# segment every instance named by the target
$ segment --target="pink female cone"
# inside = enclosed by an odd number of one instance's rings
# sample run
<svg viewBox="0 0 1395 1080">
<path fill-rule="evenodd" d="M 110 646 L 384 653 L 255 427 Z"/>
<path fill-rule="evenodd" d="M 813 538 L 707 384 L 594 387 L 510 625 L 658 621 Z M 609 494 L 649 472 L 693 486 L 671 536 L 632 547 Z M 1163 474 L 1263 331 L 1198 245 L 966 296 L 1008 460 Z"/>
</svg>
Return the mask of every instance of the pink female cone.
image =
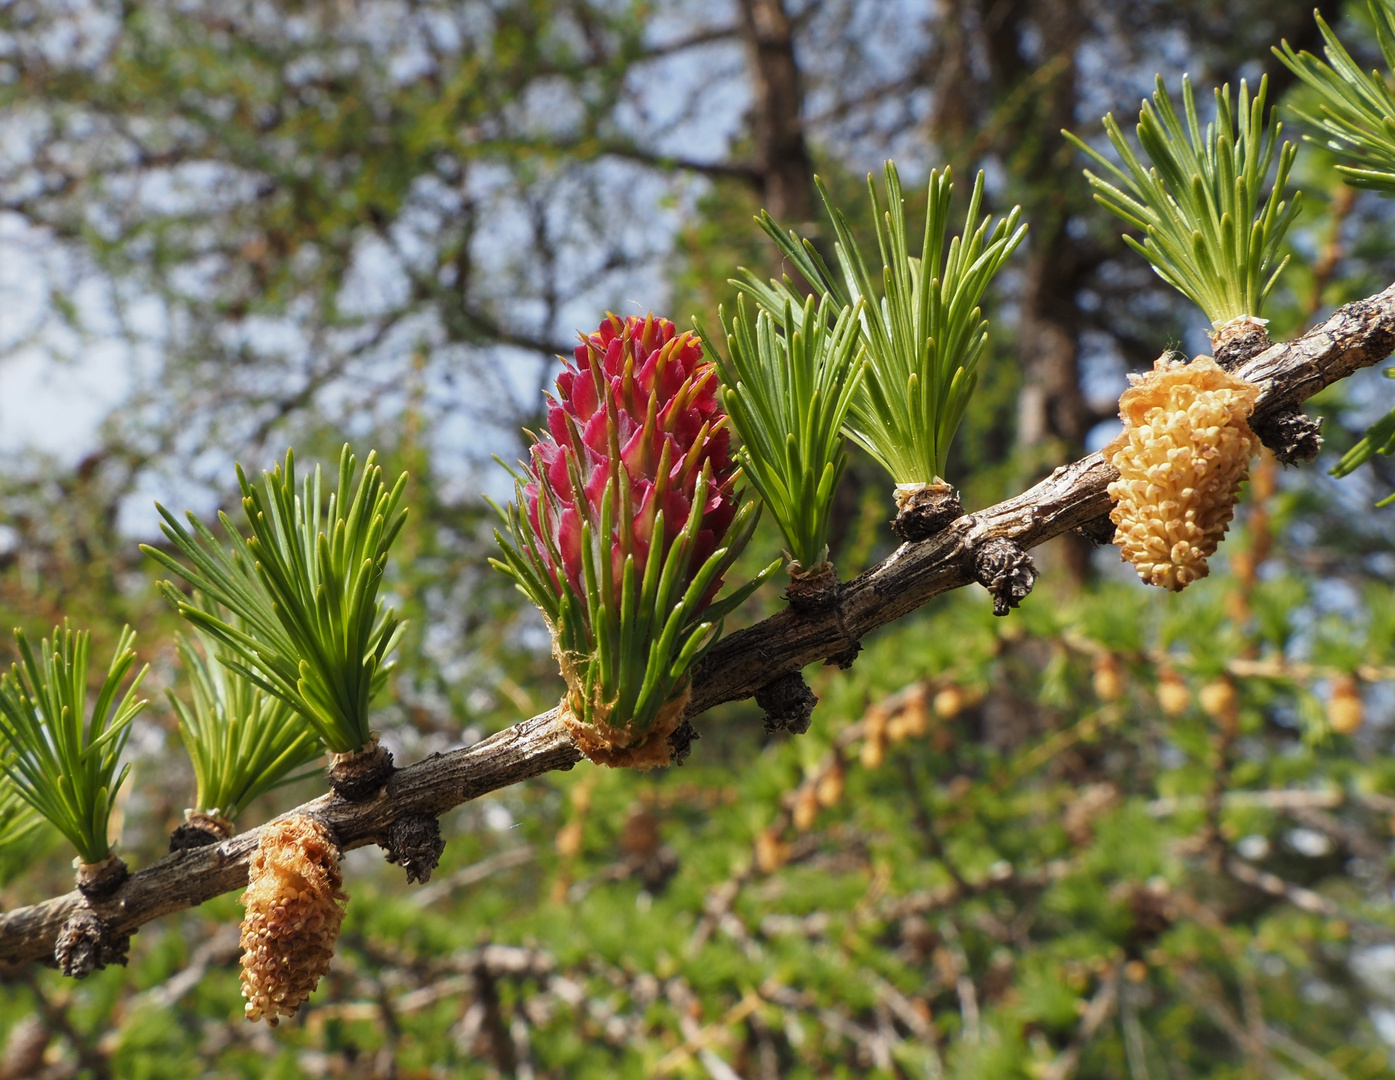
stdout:
<svg viewBox="0 0 1395 1080">
<path fill-rule="evenodd" d="M 610 314 L 595 333 L 585 336 L 556 382 L 557 396 L 548 398 L 548 432 L 534 444 L 522 494 L 532 546 L 556 596 L 588 597 L 584 537 L 599 538 L 608 525 L 606 570 L 618 604 L 627 558 L 633 556 L 633 581 L 642 581 L 653 557 L 665 566 L 674 547 L 688 537 L 688 554 L 680 569 L 680 595 L 726 538 L 739 504 L 733 489 L 737 468 L 730 455 L 726 415 L 720 404 L 714 366 L 704 361 L 700 340 L 655 317 L 622 319 Z M 570 689 L 567 712 L 589 718 L 592 731 L 609 723 L 626 733 L 619 748 L 607 734 L 600 741 L 610 746 L 582 745 L 589 755 L 601 761 L 611 749 L 636 750 L 635 737 L 649 744 L 660 727 L 676 728 L 682 709 L 661 709 L 659 716 L 610 717 L 612 702 L 595 700 L 583 687 L 582 665 L 559 645 L 559 658 Z M 722 583 L 718 573 L 705 587 L 694 615 L 706 607 Z M 597 641 L 606 628 L 590 625 L 588 637 Z M 636 764 L 631 753 L 615 763 Z M 605 618 L 619 619 L 619 612 L 606 610 Z M 662 533 L 655 531 L 662 512 Z"/>
<path fill-rule="evenodd" d="M 616 465 L 629 493 L 630 518 L 617 514 L 612 531 L 613 572 L 619 581 L 625 555 L 634 552 L 638 576 L 644 573 L 661 485 L 664 520 L 663 555 L 687 526 L 698 477 L 706 463 L 711 463 L 711 484 L 687 575 L 690 579 L 723 538 L 737 509 L 731 486 L 737 469 L 729 454 L 729 436 L 713 364 L 703 362 L 701 342 L 666 319 L 608 316 L 597 332 L 585 337 L 556 383 L 558 398 L 549 398 L 548 426 L 551 437 L 539 440 L 532 448 L 531 480 L 524 488 L 529 519 L 542 552 L 560 552 L 566 578 L 578 595 L 583 595 L 581 529 L 583 513 L 595 528 L 600 521 L 602 497 Z M 539 499 L 540 485 L 547 488 L 548 513 L 543 514 Z M 667 484 L 660 485 L 659 469 L 667 460 Z M 549 565 L 555 586 L 561 588 L 556 565 Z"/>
</svg>

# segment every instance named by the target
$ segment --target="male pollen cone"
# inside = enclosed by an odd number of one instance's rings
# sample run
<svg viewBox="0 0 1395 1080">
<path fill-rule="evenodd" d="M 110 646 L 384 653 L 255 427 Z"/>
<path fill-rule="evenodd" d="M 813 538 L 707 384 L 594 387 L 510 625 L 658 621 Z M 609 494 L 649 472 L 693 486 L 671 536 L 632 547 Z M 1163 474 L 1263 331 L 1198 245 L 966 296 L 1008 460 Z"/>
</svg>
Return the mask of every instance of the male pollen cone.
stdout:
<svg viewBox="0 0 1395 1080">
<path fill-rule="evenodd" d="M 297 815 L 263 825 L 258 847 L 250 863 L 248 887 L 240 899 L 246 911 L 241 928 L 243 995 L 247 1020 L 264 1020 L 276 1027 L 280 1016 L 293 1016 L 329 968 L 344 912 L 339 850 L 329 829 L 306 815 Z"/>
<path fill-rule="evenodd" d="M 631 517 L 623 519 L 621 490 L 614 493 L 611 550 L 614 581 L 621 581 L 626 553 L 634 554 L 636 581 L 641 579 L 648 559 L 655 514 L 663 508 L 662 559 L 689 521 L 698 476 L 710 464 L 711 479 L 700 527 L 685 575 L 687 581 L 717 548 L 738 509 L 733 487 L 737 469 L 729 454 L 730 437 L 713 364 L 704 362 L 701 341 L 689 332 L 678 333 L 672 321 L 652 316 L 620 318 L 610 313 L 596 332 L 583 337 L 556 383 L 557 397 L 548 396 L 548 433 L 534 444 L 524 493 L 529 521 L 559 594 L 563 587 L 544 537 L 549 536 L 564 565 L 560 569 L 577 595 L 585 597 L 582 563 L 583 514 L 595 531 L 600 525 L 602 498 L 612 477 L 628 488 Z M 703 601 L 710 601 L 722 582 L 715 581 Z"/>
<path fill-rule="evenodd" d="M 1121 475 L 1107 490 L 1115 504 L 1110 516 L 1116 527 L 1115 542 L 1144 582 L 1176 591 L 1209 573 L 1206 558 L 1214 553 L 1231 520 L 1240 485 L 1260 444 L 1247 423 L 1260 389 L 1224 371 L 1211 357 L 1198 357 L 1188 364 L 1160 357 L 1151 373 L 1129 376 L 1133 384 L 1121 397 L 1120 414 L 1125 430 L 1103 451 Z"/>
</svg>

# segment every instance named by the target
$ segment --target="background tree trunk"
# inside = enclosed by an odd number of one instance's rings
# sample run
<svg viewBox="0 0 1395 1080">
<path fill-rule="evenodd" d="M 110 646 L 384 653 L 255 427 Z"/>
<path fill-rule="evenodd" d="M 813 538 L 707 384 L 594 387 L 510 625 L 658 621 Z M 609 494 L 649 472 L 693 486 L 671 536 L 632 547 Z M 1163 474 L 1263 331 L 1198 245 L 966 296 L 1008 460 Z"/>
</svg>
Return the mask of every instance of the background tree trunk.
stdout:
<svg viewBox="0 0 1395 1080">
<path fill-rule="evenodd" d="M 796 57 L 792 23 L 782 0 L 740 0 L 741 25 L 751 59 L 750 73 L 754 99 L 751 121 L 751 132 L 755 148 L 754 159 L 762 205 L 777 220 L 789 227 L 804 227 L 815 219 L 813 179 L 813 167 L 804 133 L 802 77 Z"/>
</svg>

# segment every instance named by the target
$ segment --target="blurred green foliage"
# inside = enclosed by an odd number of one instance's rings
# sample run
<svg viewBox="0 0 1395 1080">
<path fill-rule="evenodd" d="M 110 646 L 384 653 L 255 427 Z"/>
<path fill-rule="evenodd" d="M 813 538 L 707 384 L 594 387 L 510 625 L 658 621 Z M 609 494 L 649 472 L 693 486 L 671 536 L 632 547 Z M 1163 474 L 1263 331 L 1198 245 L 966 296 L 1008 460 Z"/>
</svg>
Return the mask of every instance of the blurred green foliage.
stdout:
<svg viewBox="0 0 1395 1080">
<path fill-rule="evenodd" d="M 459 807 L 441 822 L 449 845 L 430 883 L 409 889 L 372 847 L 346 857 L 348 916 L 335 965 L 305 1010 L 274 1032 L 241 1021 L 234 893 L 143 927 L 129 961 L 76 984 L 42 968 L 0 972 L 0 1074 L 59 1077 L 742 1077 L 1181 1078 L 1391 1076 L 1391 823 L 1395 813 L 1395 574 L 1386 515 L 1369 507 L 1395 484 L 1383 457 L 1344 482 L 1262 463 L 1211 576 L 1175 598 L 1146 592 L 1101 550 L 1079 575 L 1066 543 L 1038 553 L 1046 574 L 1019 611 L 995 621 L 982 591 L 968 588 L 873 636 L 851 670 L 808 670 L 820 702 L 807 735 L 768 734 L 751 703 L 713 711 L 686 767 L 645 775 L 579 766 Z M 473 740 L 554 704 L 562 693 L 540 621 L 484 562 L 493 518 L 479 497 L 496 475 L 476 466 L 532 417 L 568 331 L 634 299 L 712 324 L 738 264 L 779 273 L 752 219 L 762 203 L 742 169 L 706 169 L 712 144 L 633 138 L 638 88 L 719 84 L 750 58 L 700 4 L 525 0 L 376 7 L 311 1 L 265 6 L 148 3 L 111 11 L 15 3 L 0 11 L 0 108 L 31 126 L 0 167 L 5 211 L 108 288 L 122 314 L 154 295 L 165 319 L 154 332 L 133 315 L 120 332 L 157 359 L 79 458 L 5 451 L 0 486 L 0 616 L 36 635 L 70 615 L 105 656 L 125 621 L 138 628 L 152 686 L 188 698 L 174 660 L 174 624 L 134 546 L 155 531 L 149 492 L 200 511 L 232 504 L 231 459 L 261 468 L 292 441 L 303 461 L 332 464 L 344 439 L 381 447 L 387 474 L 408 473 L 405 522 L 383 592 L 406 621 L 389 687 L 371 719 L 402 762 Z M 935 123 L 947 163 L 988 172 L 991 209 L 1022 203 L 1032 233 L 1097 266 L 1064 318 L 1079 319 L 1083 375 L 1117 396 L 1123 375 L 1198 329 L 1089 203 L 1073 156 L 1041 157 L 1062 64 L 1044 55 L 1024 80 L 976 82 L 953 58 L 1002 59 L 970 34 L 979 5 L 950 5 L 963 45 L 878 100 L 908 100 L 940 71 L 958 71 L 946 108 L 985 94 L 984 125 Z M 1160 66 L 1183 64 L 1208 88 L 1312 21 L 1307 4 L 1128 3 L 1110 15 L 1129 35 L 1093 29 L 1072 80 L 1130 112 Z M 1334 305 L 1385 287 L 1395 274 L 1388 205 L 1348 189 L 1316 148 L 1294 165 L 1307 204 L 1287 239 L 1294 260 L 1268 303 L 1275 338 L 1299 333 Z M 1039 386 L 1013 358 L 1042 329 L 1017 322 L 1036 247 L 1009 262 L 989 306 L 998 332 L 955 448 L 970 509 L 1019 491 L 1062 446 L 1023 439 L 1017 419 Z M 926 145 L 919 118 L 894 133 L 829 127 L 857 102 L 882 55 L 845 44 L 876 5 L 841 1 L 798 8 L 806 77 L 829 111 L 810 121 L 817 167 L 839 205 L 857 208 L 866 161 Z M 154 862 L 195 791 L 171 710 L 160 703 L 132 726 L 132 776 L 114 812 L 133 868 Z M 831 517 L 831 556 L 848 577 L 892 550 L 884 485 L 866 455 L 854 451 Z M 72 874 L 46 826 L 0 848 L 4 909 L 66 892 Z M 1318 399 L 1334 461 L 1372 419 L 1372 379 L 1353 380 Z M 53 286 L 46 309 L 82 348 L 107 332 L 77 289 Z M 244 826 L 323 793 L 315 777 L 254 801 Z M 732 578 L 750 577 L 781 545 L 765 521 Z M 782 606 L 770 585 L 731 624 Z M 644 185 L 657 175 L 665 193 L 648 221 Z M 731 162 L 752 151 L 744 130 L 730 140 Z M 1045 34 L 1049 5 L 1023 5 Z M 870 251 L 871 221 L 849 222 Z"/>
</svg>

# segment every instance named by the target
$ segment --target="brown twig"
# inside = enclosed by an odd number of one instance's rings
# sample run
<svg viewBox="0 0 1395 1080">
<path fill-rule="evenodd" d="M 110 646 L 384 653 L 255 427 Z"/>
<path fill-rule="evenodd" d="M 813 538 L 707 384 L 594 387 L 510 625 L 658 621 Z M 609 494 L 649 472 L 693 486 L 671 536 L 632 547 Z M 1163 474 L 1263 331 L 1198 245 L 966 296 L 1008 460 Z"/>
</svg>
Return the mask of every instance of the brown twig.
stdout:
<svg viewBox="0 0 1395 1080">
<path fill-rule="evenodd" d="M 1343 908 L 1330 899 L 1302 886 L 1291 883 L 1270 872 L 1264 871 L 1241 859 L 1232 856 L 1225 860 L 1224 869 L 1235 880 L 1275 898 L 1285 900 L 1301 910 L 1329 918 L 1336 918 L 1344 914 Z"/>
<path fill-rule="evenodd" d="M 1041 1074 L 1045 1080 L 1064 1080 L 1073 1075 L 1080 1062 L 1081 1055 L 1105 1021 L 1111 1016 L 1118 1003 L 1120 984 L 1120 968 L 1116 965 L 1104 978 L 1097 992 L 1086 1006 L 1079 1025 L 1069 1044 L 1050 1064 Z"/>
<path fill-rule="evenodd" d="M 933 537 L 903 546 L 861 576 L 841 585 L 833 610 L 815 614 L 785 610 L 718 643 L 694 672 L 690 719 L 720 703 L 747 698 L 775 679 L 846 651 L 848 637 L 860 638 L 918 608 L 936 596 L 975 581 L 975 554 L 990 539 L 1009 539 L 1025 551 L 1109 512 L 1107 486 L 1118 474 L 1098 452 L 1060 468 L 1025 493 L 960 518 Z M 572 767 L 581 757 L 552 709 L 467 748 L 434 756 L 398 771 L 377 798 L 357 805 L 326 795 L 291 812 L 314 815 L 332 829 L 345 849 L 382 841 L 393 822 L 405 814 L 439 814 L 466 801 L 553 770 Z M 1357 370 L 1381 362 L 1395 346 L 1395 285 L 1376 295 L 1343 306 L 1321 326 L 1292 342 L 1276 344 L 1238 367 L 1240 376 L 1261 386 L 1257 418 L 1298 403 Z M 173 854 L 132 876 L 113 897 L 92 904 L 116 933 L 128 933 L 165 914 L 190 907 L 246 885 L 248 861 L 259 840 L 259 830 L 251 830 L 219 845 Z M 88 901 L 74 893 L 0 915 L 0 965 L 49 959 L 62 924 Z"/>
</svg>

